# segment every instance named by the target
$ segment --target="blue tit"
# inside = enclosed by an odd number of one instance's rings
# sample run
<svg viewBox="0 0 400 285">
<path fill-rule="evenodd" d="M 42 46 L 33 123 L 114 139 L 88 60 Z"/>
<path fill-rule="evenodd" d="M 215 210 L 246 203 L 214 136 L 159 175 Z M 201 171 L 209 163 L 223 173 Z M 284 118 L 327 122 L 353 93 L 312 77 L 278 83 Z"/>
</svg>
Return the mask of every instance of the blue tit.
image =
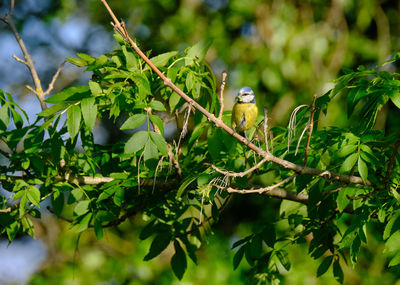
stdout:
<svg viewBox="0 0 400 285">
<path fill-rule="evenodd" d="M 235 99 L 235 103 L 232 110 L 232 116 L 231 121 L 233 129 L 239 132 L 243 132 L 245 135 L 245 131 L 251 129 L 256 121 L 258 113 L 258 109 L 256 105 L 255 96 L 253 90 L 249 87 L 242 87 L 239 92 Z"/>
</svg>

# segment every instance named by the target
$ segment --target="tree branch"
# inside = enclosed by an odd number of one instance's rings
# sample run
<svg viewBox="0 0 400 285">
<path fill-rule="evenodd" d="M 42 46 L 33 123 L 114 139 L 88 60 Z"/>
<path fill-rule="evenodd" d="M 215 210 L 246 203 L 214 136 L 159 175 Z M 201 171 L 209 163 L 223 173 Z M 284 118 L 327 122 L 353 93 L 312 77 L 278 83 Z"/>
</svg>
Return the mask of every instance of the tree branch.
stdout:
<svg viewBox="0 0 400 285">
<path fill-rule="evenodd" d="M 220 109 L 218 117 L 221 121 L 222 117 L 224 108 L 224 89 L 226 84 L 227 72 L 223 70 L 221 78 L 220 95 Z"/>
<path fill-rule="evenodd" d="M 20 36 L 15 25 L 13 20 L 14 4 L 14 0 L 11 1 L 10 13 L 0 19 L 7 24 L 10 28 L 16 39 L 24 56 L 25 61 L 23 62 L 28 68 L 30 72 L 35 88 L 35 93 L 40 103 L 42 111 L 48 107 L 45 102 L 45 98 L 41 83 L 36 69 L 33 61 L 30 54 L 27 49 L 24 42 Z"/>
<path fill-rule="evenodd" d="M 57 70 L 52 79 L 49 85 L 47 90 L 43 93 L 44 96 L 48 95 L 54 89 L 54 85 L 58 78 L 61 73 L 61 71 L 63 67 L 66 62 L 66 60 L 64 60 L 60 65 Z"/>
<path fill-rule="evenodd" d="M 243 144 L 265 159 L 281 166 L 285 168 L 293 170 L 299 174 L 308 174 L 316 176 L 323 176 L 327 175 L 332 180 L 338 180 L 347 183 L 367 185 L 371 185 L 370 181 L 365 181 L 360 177 L 334 173 L 329 171 L 311 168 L 299 165 L 293 163 L 274 156 L 260 148 L 239 134 L 229 127 L 220 119 L 213 114 L 209 112 L 180 89 L 156 67 L 131 38 L 128 33 L 123 23 L 119 22 L 105 0 L 101 0 L 105 6 L 114 21 L 113 26 L 124 38 L 124 39 L 131 47 L 149 66 L 163 81 L 165 85 L 169 87 L 179 95 L 192 106 L 208 118 L 208 120 L 214 123 L 216 127 L 221 128 Z"/>
<path fill-rule="evenodd" d="M 217 172 L 227 176 L 234 177 L 242 177 L 252 172 L 256 169 L 258 169 L 261 165 L 267 161 L 265 158 L 264 158 L 255 165 L 245 171 L 241 172 L 234 172 L 222 170 L 213 165 L 214 164 L 205 163 L 203 164 L 210 167 Z"/>
</svg>

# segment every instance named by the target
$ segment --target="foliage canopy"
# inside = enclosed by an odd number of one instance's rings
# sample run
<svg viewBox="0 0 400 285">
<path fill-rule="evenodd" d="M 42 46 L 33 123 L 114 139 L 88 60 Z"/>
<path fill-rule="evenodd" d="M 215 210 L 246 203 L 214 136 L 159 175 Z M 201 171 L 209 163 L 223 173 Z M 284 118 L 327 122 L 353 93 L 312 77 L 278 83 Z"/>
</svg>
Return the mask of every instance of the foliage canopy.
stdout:
<svg viewBox="0 0 400 285">
<path fill-rule="evenodd" d="M 272 196 L 282 199 L 279 216 L 274 219 L 259 221 L 251 234 L 233 243 L 233 269 L 239 268 L 245 259 L 250 266 L 248 281 L 255 284 L 279 283 L 282 271 L 291 269 L 287 247 L 294 244 L 308 243 L 309 256 L 322 261 L 315 274 L 321 277 L 330 267 L 337 282 L 343 283 L 342 261 L 356 264 L 362 245 L 368 242 L 368 227 L 375 226 L 391 255 L 389 266 L 398 266 L 400 262 L 399 243 L 400 216 L 398 187 L 400 174 L 399 157 L 400 138 L 398 125 L 387 125 L 385 130 L 374 128 L 379 110 L 389 104 L 397 113 L 400 106 L 400 75 L 389 68 L 399 59 L 399 52 L 382 65 L 370 68 L 361 66 L 356 70 L 347 70 L 336 80 L 333 89 L 296 109 L 287 128 L 277 127 L 267 128 L 266 116 L 260 116 L 258 126 L 250 134 L 253 144 L 229 130 L 231 111 L 226 111 L 218 118 L 221 106 L 216 77 L 204 59 L 211 42 L 204 40 L 182 52 L 171 51 L 150 57 L 150 61 L 169 81 L 163 80 L 132 47 L 121 31 L 114 36 L 120 47 L 97 57 L 82 53 L 67 59 L 70 63 L 83 68 L 92 75 L 87 85 L 69 87 L 47 98 L 44 103 L 53 104 L 39 113 L 35 122 L 29 124 L 27 114 L 15 102 L 9 93 L 0 90 L 0 132 L 7 150 L 0 152 L 5 159 L 0 167 L 2 187 L 12 194 L 0 200 L 0 214 L 1 234 L 6 234 L 11 242 L 18 235 L 34 235 L 31 217 L 40 218 L 44 200 L 51 200 L 50 211 L 56 216 L 69 221 L 78 233 L 93 229 L 98 240 L 102 240 L 104 228 L 117 226 L 127 219 L 139 214 L 149 219 L 139 236 L 142 240 L 152 239 L 149 250 L 143 259 L 147 261 L 157 257 L 170 245 L 175 249 L 170 262 L 175 276 L 181 280 L 188 265 L 188 259 L 197 264 L 196 252 L 209 235 L 209 226 L 217 222 L 233 195 L 247 194 Z M 339 96 L 345 97 L 347 115 L 351 123 L 345 128 L 336 126 L 318 127 L 318 120 L 329 111 L 329 104 Z M 126 139 L 112 144 L 96 144 L 92 133 L 97 121 L 104 119 L 112 120 Z M 177 120 L 178 138 L 166 136 L 169 121 Z M 189 97 L 189 102 L 171 87 L 170 82 Z M 197 104 L 209 113 L 200 112 Z"/>
</svg>

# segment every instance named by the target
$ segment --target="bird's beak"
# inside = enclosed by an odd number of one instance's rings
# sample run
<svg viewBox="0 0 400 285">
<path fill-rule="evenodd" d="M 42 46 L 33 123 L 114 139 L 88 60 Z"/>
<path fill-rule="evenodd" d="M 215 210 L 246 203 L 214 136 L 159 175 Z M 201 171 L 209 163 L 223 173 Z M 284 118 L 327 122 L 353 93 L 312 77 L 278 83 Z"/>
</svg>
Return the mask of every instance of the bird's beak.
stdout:
<svg viewBox="0 0 400 285">
<path fill-rule="evenodd" d="M 242 102 L 242 98 L 239 94 L 238 96 L 235 97 L 237 98 L 235 98 L 237 102 Z"/>
</svg>

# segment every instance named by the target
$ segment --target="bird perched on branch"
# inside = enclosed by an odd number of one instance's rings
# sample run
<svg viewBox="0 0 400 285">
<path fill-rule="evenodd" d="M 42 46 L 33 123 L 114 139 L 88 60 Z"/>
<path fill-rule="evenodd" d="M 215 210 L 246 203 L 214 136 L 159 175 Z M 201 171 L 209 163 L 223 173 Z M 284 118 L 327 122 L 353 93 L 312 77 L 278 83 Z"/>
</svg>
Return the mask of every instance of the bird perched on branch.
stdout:
<svg viewBox="0 0 400 285">
<path fill-rule="evenodd" d="M 245 131 L 251 129 L 256 121 L 258 113 L 258 109 L 256 105 L 255 96 L 253 90 L 249 87 L 242 87 L 239 92 L 235 99 L 235 103 L 232 110 L 232 116 L 231 120 L 232 126 L 234 130 L 244 134 L 247 139 Z"/>
</svg>

